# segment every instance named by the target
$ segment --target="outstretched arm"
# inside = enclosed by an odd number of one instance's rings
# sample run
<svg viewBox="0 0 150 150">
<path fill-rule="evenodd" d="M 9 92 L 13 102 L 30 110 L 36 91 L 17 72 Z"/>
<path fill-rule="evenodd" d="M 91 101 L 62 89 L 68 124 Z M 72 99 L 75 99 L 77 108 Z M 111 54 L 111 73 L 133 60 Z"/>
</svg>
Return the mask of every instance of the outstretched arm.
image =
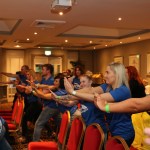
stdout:
<svg viewBox="0 0 150 150">
<path fill-rule="evenodd" d="M 9 73 L 5 72 L 1 72 L 0 74 L 4 75 L 8 77 L 18 78 L 18 75 L 16 74 Z"/>
<path fill-rule="evenodd" d="M 25 80 L 34 88 L 47 89 L 54 90 L 56 87 L 53 85 L 39 84 L 40 83 L 35 84 L 35 83 L 28 80 Z"/>
<path fill-rule="evenodd" d="M 31 92 L 38 97 L 49 100 L 53 99 L 52 98 L 52 94 L 50 93 L 43 93 L 42 91 L 35 88 L 33 88 L 35 89 Z"/>
<path fill-rule="evenodd" d="M 64 80 L 64 82 L 65 88 L 68 93 L 76 97 L 78 98 L 76 99 L 80 99 L 88 101 L 93 102 L 94 98 L 94 94 L 95 92 L 101 94 L 99 93 L 103 93 L 103 92 L 102 88 L 98 86 L 99 87 L 95 87 L 91 89 L 93 90 L 89 90 L 89 88 L 86 88 L 74 91 L 73 87 L 72 86 L 68 80 L 67 79 L 66 77 Z"/>
<path fill-rule="evenodd" d="M 94 102 L 97 107 L 103 111 L 109 112 L 124 113 L 136 113 L 144 111 L 146 111 L 150 110 L 150 96 L 148 96 L 141 98 L 131 98 L 121 102 L 113 103 L 108 103 L 98 95 L 96 96 L 95 97 Z"/>
</svg>

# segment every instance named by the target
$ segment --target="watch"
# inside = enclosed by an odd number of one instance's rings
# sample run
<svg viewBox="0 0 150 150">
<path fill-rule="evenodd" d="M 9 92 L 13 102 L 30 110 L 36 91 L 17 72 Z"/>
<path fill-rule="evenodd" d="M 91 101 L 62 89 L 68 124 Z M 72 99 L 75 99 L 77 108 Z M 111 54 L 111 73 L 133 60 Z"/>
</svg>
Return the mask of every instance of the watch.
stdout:
<svg viewBox="0 0 150 150">
<path fill-rule="evenodd" d="M 77 92 L 76 91 L 72 91 L 72 95 L 76 95 Z"/>
</svg>

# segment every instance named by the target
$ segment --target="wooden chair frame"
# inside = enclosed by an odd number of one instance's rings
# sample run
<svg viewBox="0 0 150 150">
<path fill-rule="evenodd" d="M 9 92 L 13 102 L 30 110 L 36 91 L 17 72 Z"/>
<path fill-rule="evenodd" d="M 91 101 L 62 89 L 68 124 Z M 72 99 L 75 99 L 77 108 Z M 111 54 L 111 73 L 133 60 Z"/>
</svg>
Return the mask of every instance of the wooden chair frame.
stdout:
<svg viewBox="0 0 150 150">
<path fill-rule="evenodd" d="M 86 129 L 85 134 L 85 138 L 87 133 L 86 130 L 87 132 L 88 128 L 90 128 L 92 126 L 96 128 L 97 128 L 97 129 L 99 132 L 101 136 L 101 141 L 100 141 L 98 150 L 102 150 L 104 144 L 104 140 L 105 136 L 103 130 L 99 124 L 97 123 L 93 123 L 89 125 Z M 83 150 L 85 150 L 84 147 L 85 139 L 84 137 Z"/>
<path fill-rule="evenodd" d="M 123 146 L 125 150 L 130 150 L 126 142 L 122 137 L 118 136 L 114 136 L 109 139 L 112 140 L 110 139 L 115 139 L 119 141 L 120 141 Z M 106 148 L 106 144 L 105 146 L 105 150 L 108 150 Z"/>
</svg>

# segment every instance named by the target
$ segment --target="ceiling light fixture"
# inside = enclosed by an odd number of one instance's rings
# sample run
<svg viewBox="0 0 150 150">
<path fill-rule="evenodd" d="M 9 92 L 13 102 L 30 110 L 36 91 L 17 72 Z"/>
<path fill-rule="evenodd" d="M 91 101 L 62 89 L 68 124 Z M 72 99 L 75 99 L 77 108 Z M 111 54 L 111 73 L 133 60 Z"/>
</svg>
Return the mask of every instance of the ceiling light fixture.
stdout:
<svg viewBox="0 0 150 150">
<path fill-rule="evenodd" d="M 17 45 L 13 47 L 19 48 L 22 46 L 19 45 Z"/>
<path fill-rule="evenodd" d="M 45 50 L 45 54 L 46 56 L 50 56 L 51 55 L 51 51 L 47 50 Z"/>
<path fill-rule="evenodd" d="M 123 19 L 120 17 L 119 16 L 118 21 L 121 21 Z"/>
<path fill-rule="evenodd" d="M 63 12 L 59 12 L 59 15 L 62 16 L 63 14 Z"/>
</svg>

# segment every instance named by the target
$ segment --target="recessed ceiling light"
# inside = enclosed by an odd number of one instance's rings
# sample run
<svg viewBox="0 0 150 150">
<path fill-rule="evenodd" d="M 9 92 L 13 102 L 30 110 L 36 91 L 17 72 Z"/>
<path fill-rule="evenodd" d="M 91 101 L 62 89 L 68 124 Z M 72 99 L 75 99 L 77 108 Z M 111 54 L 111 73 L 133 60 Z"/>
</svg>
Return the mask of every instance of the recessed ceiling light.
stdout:
<svg viewBox="0 0 150 150">
<path fill-rule="evenodd" d="M 138 37 L 138 39 L 141 39 L 141 37 Z"/>
<path fill-rule="evenodd" d="M 45 55 L 47 56 L 51 55 L 51 51 L 47 50 L 45 50 Z"/>
<path fill-rule="evenodd" d="M 34 32 L 35 35 L 37 35 L 37 32 Z"/>
<path fill-rule="evenodd" d="M 27 38 L 27 41 L 29 41 L 29 38 Z"/>
<path fill-rule="evenodd" d="M 59 12 L 59 15 L 62 16 L 63 14 L 63 12 Z"/>
<path fill-rule="evenodd" d="M 104 45 L 107 47 L 109 45 Z"/>
<path fill-rule="evenodd" d="M 120 17 L 119 16 L 118 21 L 121 21 L 123 19 Z"/>
<path fill-rule="evenodd" d="M 122 44 L 122 41 L 119 43 Z"/>
<path fill-rule="evenodd" d="M 16 48 L 22 47 L 20 45 L 16 45 L 13 47 L 18 47 Z"/>
<path fill-rule="evenodd" d="M 69 40 L 65 40 L 66 44 L 68 41 Z"/>
<path fill-rule="evenodd" d="M 89 41 L 90 44 L 94 42 L 90 41 Z"/>
</svg>

